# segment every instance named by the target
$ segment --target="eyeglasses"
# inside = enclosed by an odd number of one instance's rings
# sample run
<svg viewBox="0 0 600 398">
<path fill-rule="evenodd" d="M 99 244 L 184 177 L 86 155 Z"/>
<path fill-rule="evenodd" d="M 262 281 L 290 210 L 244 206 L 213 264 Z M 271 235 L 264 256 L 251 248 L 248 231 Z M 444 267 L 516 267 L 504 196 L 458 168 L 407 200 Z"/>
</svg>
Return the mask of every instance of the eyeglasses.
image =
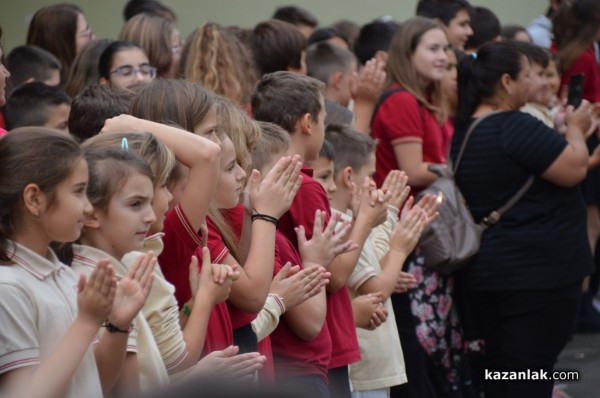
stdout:
<svg viewBox="0 0 600 398">
<path fill-rule="evenodd" d="M 171 48 L 173 55 L 177 55 L 182 53 L 184 45 L 185 44 L 181 43 L 177 45 L 172 47 Z"/>
<path fill-rule="evenodd" d="M 83 38 L 85 38 L 92 39 L 93 33 L 91 26 L 88 25 L 85 30 L 79 33 L 79 36 Z"/>
<path fill-rule="evenodd" d="M 149 65 L 143 65 L 138 68 L 136 68 L 130 65 L 123 65 L 110 72 L 112 74 L 116 74 L 123 77 L 127 78 L 131 78 L 138 74 L 139 74 L 143 77 L 148 77 L 152 79 L 156 78 L 157 68 Z"/>
</svg>

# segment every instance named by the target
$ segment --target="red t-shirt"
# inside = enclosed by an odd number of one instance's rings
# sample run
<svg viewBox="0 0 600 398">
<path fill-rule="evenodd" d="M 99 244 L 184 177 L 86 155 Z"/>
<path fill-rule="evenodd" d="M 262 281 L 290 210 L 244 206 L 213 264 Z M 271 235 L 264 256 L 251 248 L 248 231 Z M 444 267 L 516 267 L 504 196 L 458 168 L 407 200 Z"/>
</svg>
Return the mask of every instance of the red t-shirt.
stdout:
<svg viewBox="0 0 600 398">
<path fill-rule="evenodd" d="M 326 320 L 331 338 L 332 344 L 332 354 L 329 369 L 345 366 L 358 361 L 361 359 L 348 287 L 344 286 L 335 293 L 327 293 L 327 316 Z M 312 178 L 313 170 L 304 165 L 302 169 L 303 179 L 299 190 L 289 210 L 280 218 L 279 229 L 292 243 L 295 249 L 298 250 L 297 238 L 293 227 L 300 225 L 304 226 L 307 239 L 311 239 L 316 210 L 326 210 L 325 226 L 329 221 L 331 214 L 331 209 L 325 192 L 321 184 Z"/>
<path fill-rule="evenodd" d="M 164 248 L 159 257 L 159 261 L 164 277 L 176 287 L 175 293 L 180 309 L 191 297 L 191 290 L 189 284 L 189 265 L 191 257 L 194 253 L 199 254 L 199 266 L 201 266 L 201 253 L 197 250 L 202 244 L 201 240 L 184 213 L 182 208 L 178 205 L 168 213 L 164 223 Z M 216 350 L 221 350 L 233 344 L 232 328 L 225 303 L 220 303 L 212 309 L 209 318 L 206 336 L 202 356 Z"/>
<path fill-rule="evenodd" d="M 221 261 L 230 253 L 222 239 L 222 237 L 216 225 L 210 217 L 206 217 L 207 228 L 209 232 L 207 243 L 213 263 L 217 263 L 216 258 Z M 233 330 L 249 324 L 257 317 L 257 314 L 253 314 L 241 311 L 227 300 L 226 303 L 232 329 Z M 273 355 L 270 340 L 268 336 L 258 343 L 258 352 L 266 356 L 267 360 L 260 374 L 268 381 L 272 381 L 274 372 L 273 367 Z M 244 208 L 239 206 L 235 208 L 227 210 L 227 213 L 223 212 L 226 220 L 238 238 L 241 236 L 241 228 L 243 224 Z"/>
<path fill-rule="evenodd" d="M 392 94 L 382 103 L 374 117 L 371 128 L 372 137 L 378 139 L 379 143 L 376 148 L 376 173 L 374 178 L 379 187 L 389 172 L 399 168 L 394 151 L 394 145 L 401 143 L 422 143 L 423 161 L 430 163 L 446 163 L 448 152 L 453 130 L 449 122 L 441 126 L 433 114 L 426 108 L 420 105 L 416 98 L 408 91 L 400 91 Z M 413 187 L 411 193 L 415 195 L 426 187 Z M 396 83 L 390 89 L 401 88 Z"/>
<path fill-rule="evenodd" d="M 240 242 L 242 232 L 244 216 L 245 210 L 244 205 L 240 203 L 236 207 L 229 209 L 221 209 L 221 213 L 230 227 L 236 238 L 238 243 Z"/>
<path fill-rule="evenodd" d="M 594 49 L 590 48 L 582 53 L 575 61 L 568 70 L 563 73 L 561 79 L 561 87 L 568 86 L 570 77 L 575 74 L 584 73 L 583 98 L 593 103 L 600 102 L 600 73 L 598 69 L 598 65 L 596 61 Z"/>
<path fill-rule="evenodd" d="M 276 330 L 271 334 L 271 341 L 276 369 L 276 375 L 278 379 L 309 375 L 318 375 L 327 383 L 327 371 L 331 358 L 332 344 L 327 322 L 324 323 L 320 333 L 315 339 L 308 341 L 299 338 L 290 328 L 282 316 Z M 276 242 L 274 274 L 278 273 L 283 265 L 289 261 L 294 265 L 302 266 L 300 257 L 292 244 L 281 232 L 276 231 Z"/>
<path fill-rule="evenodd" d="M 209 216 L 206 217 L 206 222 L 208 230 L 208 239 L 207 243 L 211 256 L 212 263 L 221 263 L 229 253 L 229 251 L 224 242 L 218 228 Z M 231 321 L 231 326 L 235 329 L 246 325 L 253 321 L 256 317 L 256 314 L 250 314 L 239 310 L 228 302 L 226 303 Z M 201 249 L 199 248 L 198 250 L 199 258 L 201 257 Z"/>
</svg>

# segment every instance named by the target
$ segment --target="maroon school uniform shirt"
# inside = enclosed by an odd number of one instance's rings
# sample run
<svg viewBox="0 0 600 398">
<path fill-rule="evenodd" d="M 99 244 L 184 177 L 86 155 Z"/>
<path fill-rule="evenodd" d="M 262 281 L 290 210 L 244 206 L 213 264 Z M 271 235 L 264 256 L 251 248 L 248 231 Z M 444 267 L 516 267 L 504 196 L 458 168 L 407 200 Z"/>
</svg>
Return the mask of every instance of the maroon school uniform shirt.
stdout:
<svg viewBox="0 0 600 398">
<path fill-rule="evenodd" d="M 582 97 L 587 100 L 593 103 L 600 102 L 600 74 L 596 60 L 593 46 L 580 55 L 566 71 L 564 71 L 561 77 L 561 87 L 568 87 L 570 77 L 576 74 L 583 73 L 584 75 L 584 81 Z M 551 48 L 556 52 L 556 47 Z"/>
<path fill-rule="evenodd" d="M 222 262 L 225 257 L 230 253 L 224 242 L 218 229 L 210 217 L 206 217 L 206 221 L 208 230 L 208 246 L 214 263 Z M 274 381 L 274 374 L 273 355 L 270 338 L 268 336 L 258 343 L 258 352 L 265 356 L 267 359 L 260 373 L 264 380 L 270 381 Z M 242 311 L 228 301 L 225 301 L 233 330 L 249 324 L 257 317 L 257 314 L 253 314 Z M 229 225 L 239 241 L 241 234 L 241 229 L 243 225 L 244 209 L 243 204 L 231 209 L 222 212 L 228 225 Z"/>
<path fill-rule="evenodd" d="M 327 315 L 326 320 L 332 343 L 332 354 L 329 369 L 337 368 L 357 362 L 361 359 L 350 298 L 348 289 L 345 285 L 335 293 L 327 293 Z M 297 237 L 293 228 L 300 225 L 304 226 L 307 239 L 311 239 L 316 210 L 324 210 L 326 214 L 325 225 L 329 222 L 331 215 L 331 209 L 325 192 L 321 184 L 312 178 L 313 170 L 304 165 L 302 166 L 303 179 L 299 190 L 289 210 L 280 218 L 279 229 L 285 237 L 291 241 L 296 251 L 298 251 Z"/>
<path fill-rule="evenodd" d="M 400 143 L 418 143 L 422 144 L 424 162 L 441 164 L 446 162 L 453 129 L 449 122 L 441 125 L 432 113 L 418 103 L 417 99 L 407 91 L 400 91 L 392 94 L 382 103 L 374 117 L 371 128 L 372 137 L 378 139 L 379 143 L 376 148 L 376 173 L 373 178 L 380 187 L 389 172 L 399 168 L 394 151 L 394 145 Z M 410 194 L 415 195 L 426 187 L 413 187 Z M 400 85 L 394 84 L 389 89 L 398 89 Z"/>
<path fill-rule="evenodd" d="M 327 372 L 331 358 L 332 344 L 327 322 L 324 323 L 320 333 L 313 340 L 307 341 L 299 338 L 293 331 L 282 316 L 276 330 L 271 334 L 271 342 L 273 350 L 277 380 L 308 375 L 319 376 L 327 383 Z M 293 245 L 281 232 L 277 231 L 276 236 L 275 262 L 274 275 L 280 271 L 282 266 L 289 261 L 293 265 L 302 265 L 300 257 Z"/>
<path fill-rule="evenodd" d="M 163 273 L 166 279 L 175 286 L 175 295 L 180 308 L 191 298 L 191 289 L 189 283 L 189 267 L 191 256 L 197 253 L 202 243 L 200 238 L 190 223 L 182 208 L 178 205 L 167 214 L 164 224 L 164 249 L 158 259 Z M 202 356 L 217 350 L 222 350 L 233 344 L 232 328 L 226 304 L 220 303 L 212 309 L 209 318 Z M 202 267 L 201 255 L 198 255 L 199 267 Z"/>
</svg>

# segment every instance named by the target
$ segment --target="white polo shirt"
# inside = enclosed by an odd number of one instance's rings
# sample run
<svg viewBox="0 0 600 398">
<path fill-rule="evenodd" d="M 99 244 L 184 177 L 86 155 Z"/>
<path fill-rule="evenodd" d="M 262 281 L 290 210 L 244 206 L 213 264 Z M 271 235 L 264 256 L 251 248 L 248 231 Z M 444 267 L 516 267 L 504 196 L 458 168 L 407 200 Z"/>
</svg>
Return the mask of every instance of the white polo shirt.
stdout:
<svg viewBox="0 0 600 398">
<path fill-rule="evenodd" d="M 127 348 L 127 352 L 136 353 L 139 367 L 140 383 L 141 392 L 148 392 L 153 391 L 158 387 L 162 387 L 169 384 L 169 378 L 158 347 L 148 323 L 141 310 L 134 319 L 133 326 L 133 330 L 129 335 Z M 109 259 L 115 271 L 118 280 L 126 275 L 128 271 L 128 266 L 104 252 L 95 248 L 89 246 L 73 244 L 73 250 L 74 256 L 72 264 L 73 269 L 88 275 L 92 273 L 97 263 L 100 259 Z"/>
<path fill-rule="evenodd" d="M 349 375 L 353 391 L 364 391 L 388 388 L 406 383 L 407 381 L 404 359 L 391 301 L 389 298 L 383 303 L 388 312 L 388 317 L 385 323 L 373 330 L 356 328 L 362 360 L 349 366 Z M 358 297 L 358 288 L 369 279 L 381 273 L 382 269 L 379 262 L 389 250 L 389 240 L 393 229 L 397 222 L 398 212 L 388 209 L 387 221 L 372 229 L 363 247 L 357 264 L 347 282 L 352 299 Z M 352 216 L 341 212 L 342 220 L 352 221 Z"/>
<path fill-rule="evenodd" d="M 45 258 L 18 244 L 10 242 L 9 247 L 11 262 L 0 262 L 0 374 L 12 371 L 19 368 L 39 365 L 45 357 L 49 356 L 75 320 L 77 313 L 77 293 L 78 275 L 68 267 L 60 262 L 51 250 L 49 258 Z M 66 397 L 102 397 L 102 391 L 93 351 L 90 345 L 69 385 Z"/>
</svg>

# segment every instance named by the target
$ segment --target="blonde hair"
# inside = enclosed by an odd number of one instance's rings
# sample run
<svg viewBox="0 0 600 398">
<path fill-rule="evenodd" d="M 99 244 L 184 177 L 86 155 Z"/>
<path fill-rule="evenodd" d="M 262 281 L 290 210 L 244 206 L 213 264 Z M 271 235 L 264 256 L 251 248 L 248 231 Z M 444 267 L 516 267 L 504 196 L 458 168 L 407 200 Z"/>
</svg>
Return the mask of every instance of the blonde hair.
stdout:
<svg viewBox="0 0 600 398">
<path fill-rule="evenodd" d="M 217 126 L 216 130 L 217 134 L 225 134 L 233 143 L 236 154 L 236 161 L 246 172 L 251 162 L 251 154 L 261 136 L 261 131 L 256 121 L 252 120 L 239 106 L 222 97 L 217 100 Z"/>
<path fill-rule="evenodd" d="M 248 103 L 248 98 L 244 98 L 244 89 L 242 65 L 235 53 L 240 52 L 240 47 L 232 42 L 239 41 L 236 37 L 215 23 L 205 23 L 193 32 L 186 41 L 179 68 L 179 75 L 187 80 L 199 82 L 214 92 L 224 96 L 237 103 Z"/>
<path fill-rule="evenodd" d="M 104 148 L 108 147 L 115 148 L 121 148 L 124 139 L 126 140 L 129 149 L 144 159 L 150 167 L 154 176 L 154 187 L 161 187 L 166 184 L 168 179 L 176 165 L 176 160 L 172 151 L 155 137 L 152 134 L 144 132 L 125 132 L 121 133 L 96 135 L 85 142 L 84 147 L 88 149 Z"/>
<path fill-rule="evenodd" d="M 444 113 L 439 104 L 441 103 L 441 82 L 437 81 L 430 87 L 426 87 L 422 84 L 417 71 L 412 61 L 413 55 L 423 35 L 430 30 L 437 29 L 444 31 L 442 26 L 430 19 L 419 17 L 408 19 L 408 20 L 401 24 L 391 41 L 389 51 L 387 65 L 388 85 L 395 83 L 400 84 L 404 89 L 412 94 L 418 101 L 422 105 L 437 116 L 439 120 L 445 119 Z"/>
<path fill-rule="evenodd" d="M 157 68 L 157 75 L 161 76 L 168 72 L 173 61 L 173 56 L 171 46 L 171 35 L 176 28 L 174 22 L 163 17 L 145 14 L 138 14 L 125 23 L 119 35 L 119 40 L 125 40 L 135 42 L 144 50 L 147 55 L 151 65 Z"/>
</svg>

